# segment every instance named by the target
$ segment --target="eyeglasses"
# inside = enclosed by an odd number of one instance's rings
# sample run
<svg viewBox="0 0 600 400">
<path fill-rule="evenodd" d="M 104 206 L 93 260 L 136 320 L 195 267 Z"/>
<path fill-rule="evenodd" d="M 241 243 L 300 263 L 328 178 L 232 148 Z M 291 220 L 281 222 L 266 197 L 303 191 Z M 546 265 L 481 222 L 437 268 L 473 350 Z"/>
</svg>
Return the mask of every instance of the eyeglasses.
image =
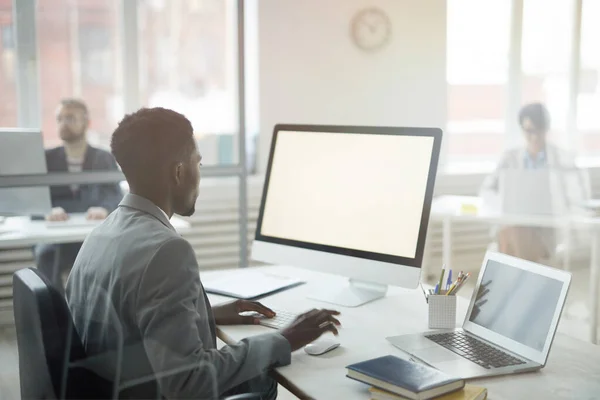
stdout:
<svg viewBox="0 0 600 400">
<path fill-rule="evenodd" d="M 66 115 L 68 116 L 57 116 L 56 121 L 57 119 L 57 123 L 61 123 L 72 124 L 82 121 L 84 121 L 84 118 L 79 117 L 71 115 Z"/>
<path fill-rule="evenodd" d="M 545 135 L 545 132 L 541 130 L 535 128 L 532 128 L 528 129 L 523 129 L 523 130 L 526 135 L 533 136 L 541 136 Z"/>
</svg>

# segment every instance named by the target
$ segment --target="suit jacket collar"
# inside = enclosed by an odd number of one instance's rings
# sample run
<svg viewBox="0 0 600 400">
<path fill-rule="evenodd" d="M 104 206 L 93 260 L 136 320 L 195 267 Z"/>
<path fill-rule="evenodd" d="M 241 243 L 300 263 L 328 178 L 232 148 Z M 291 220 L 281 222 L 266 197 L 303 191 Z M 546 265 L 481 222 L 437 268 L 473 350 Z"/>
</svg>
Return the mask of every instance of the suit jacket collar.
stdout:
<svg viewBox="0 0 600 400">
<path fill-rule="evenodd" d="M 172 230 L 176 231 L 163 211 L 151 201 L 141 196 L 130 193 L 127 193 L 119 205 L 119 207 L 127 207 L 135 209 L 146 213 L 151 215 L 157 219 L 167 227 Z"/>
<path fill-rule="evenodd" d="M 544 151 L 545 155 L 545 167 L 563 167 L 564 163 L 560 156 L 560 151 L 554 144 L 547 143 Z M 518 158 L 515 162 L 517 167 L 522 168 L 526 168 L 525 161 L 527 157 L 529 157 L 528 151 L 524 148 L 518 151 L 515 155 L 518 155 Z"/>
<path fill-rule="evenodd" d="M 93 170 L 94 168 L 94 164 L 93 164 L 95 157 L 96 151 L 97 150 L 88 144 L 86 150 L 82 166 L 82 170 Z"/>
</svg>

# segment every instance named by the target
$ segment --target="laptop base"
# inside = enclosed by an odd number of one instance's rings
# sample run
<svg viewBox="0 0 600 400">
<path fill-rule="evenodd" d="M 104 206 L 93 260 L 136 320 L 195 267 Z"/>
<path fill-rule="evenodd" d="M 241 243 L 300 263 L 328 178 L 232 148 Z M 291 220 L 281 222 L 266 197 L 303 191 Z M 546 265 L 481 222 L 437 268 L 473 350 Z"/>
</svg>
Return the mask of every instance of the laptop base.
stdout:
<svg viewBox="0 0 600 400">
<path fill-rule="evenodd" d="M 386 338 L 393 345 L 411 356 L 428 365 L 454 376 L 464 379 L 471 379 L 528 372 L 538 370 L 543 366 L 530 362 L 516 366 L 487 369 L 441 346 L 425 337 L 425 335 L 447 332 L 452 332 L 452 330 L 440 330 L 408 335 L 395 336 Z"/>
</svg>

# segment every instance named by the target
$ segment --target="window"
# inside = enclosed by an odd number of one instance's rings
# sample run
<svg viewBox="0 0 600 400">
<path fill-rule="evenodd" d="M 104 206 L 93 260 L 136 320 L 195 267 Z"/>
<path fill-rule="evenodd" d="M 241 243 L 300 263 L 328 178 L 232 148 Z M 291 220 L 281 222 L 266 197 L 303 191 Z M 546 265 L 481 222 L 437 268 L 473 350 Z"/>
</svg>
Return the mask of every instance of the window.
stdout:
<svg viewBox="0 0 600 400">
<path fill-rule="evenodd" d="M 79 30 L 79 52 L 81 59 L 81 76 L 84 83 L 90 85 L 109 85 L 113 78 L 114 61 L 113 60 L 113 52 L 111 46 L 111 30 L 105 26 L 94 26 L 80 25 Z"/>
<path fill-rule="evenodd" d="M 598 50 L 600 34 L 600 2 L 596 0 L 584 0 L 583 4 L 581 34 L 579 92 L 577 102 L 577 127 L 579 134 L 579 153 L 583 156 L 600 156 L 600 84 L 599 80 L 600 70 L 600 54 Z"/>
<path fill-rule="evenodd" d="M 17 121 L 18 114 L 17 105 L 16 66 L 15 38 L 12 17 L 12 2 L 0 2 L 0 91 L 2 100 L 0 103 L 0 126 L 8 127 L 13 126 L 17 126 Z"/>
<path fill-rule="evenodd" d="M 2 41 L 2 49 L 5 51 L 14 50 L 15 46 L 14 37 L 14 33 L 12 24 L 6 24 L 8 25 L 3 25 L 1 29 Z"/>
<path fill-rule="evenodd" d="M 5 81 L 9 84 L 15 84 L 15 69 L 16 59 L 14 29 L 12 24 L 2 25 L 0 31 L 2 59 L 2 68 Z"/>
<path fill-rule="evenodd" d="M 573 7 L 572 0 L 525 0 L 523 13 L 522 60 L 522 103 L 541 102 L 547 106 L 551 116 L 552 124 L 549 138 L 566 149 L 571 146 L 574 133 L 568 134 L 566 128 L 569 97 L 569 67 L 572 38 L 572 13 Z"/>
<path fill-rule="evenodd" d="M 479 0 L 447 0 L 447 72 L 448 94 L 448 114 L 447 131 L 449 135 L 448 162 L 454 164 L 465 162 L 488 162 L 493 166 L 503 147 L 505 139 L 505 110 L 508 73 L 508 61 L 510 30 L 510 2 L 505 0 L 491 0 L 483 2 Z"/>
<path fill-rule="evenodd" d="M 237 26 L 235 0 L 184 0 L 178 1 L 156 0 L 138 0 L 139 34 L 140 99 L 143 105 L 152 107 L 161 106 L 171 108 L 185 115 L 191 120 L 206 165 L 237 163 L 238 124 L 237 97 Z"/>
<path fill-rule="evenodd" d="M 80 1 L 57 0 L 50 2 L 37 2 L 36 11 L 37 43 L 39 51 L 39 69 L 42 112 L 42 128 L 46 147 L 52 147 L 60 144 L 55 118 L 57 105 L 62 97 L 77 97 L 86 102 L 90 112 L 91 125 L 88 134 L 88 139 L 94 146 L 107 147 L 113 130 L 123 114 L 121 81 L 118 80 L 120 67 L 117 63 L 120 50 L 118 24 L 120 0 L 98 0 Z"/>
</svg>

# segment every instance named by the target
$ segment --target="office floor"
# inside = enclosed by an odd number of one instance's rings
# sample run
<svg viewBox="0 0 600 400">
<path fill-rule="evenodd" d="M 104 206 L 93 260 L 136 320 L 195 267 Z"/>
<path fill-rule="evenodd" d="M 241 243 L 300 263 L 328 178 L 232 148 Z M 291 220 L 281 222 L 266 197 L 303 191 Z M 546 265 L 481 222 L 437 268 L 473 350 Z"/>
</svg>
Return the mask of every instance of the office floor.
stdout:
<svg viewBox="0 0 600 400">
<path fill-rule="evenodd" d="M 589 269 L 584 266 L 579 267 L 575 266 L 573 270 L 573 282 L 567 300 L 567 305 L 559 326 L 559 332 L 587 341 L 588 337 L 588 321 L 589 309 L 587 300 L 589 273 Z M 0 399 L 19 399 L 18 353 L 16 347 L 16 335 L 13 327 L 2 327 L 0 331 Z M 296 398 L 280 386 L 278 399 L 290 400 Z M 473 283 L 460 294 L 469 298 L 472 291 Z"/>
</svg>

